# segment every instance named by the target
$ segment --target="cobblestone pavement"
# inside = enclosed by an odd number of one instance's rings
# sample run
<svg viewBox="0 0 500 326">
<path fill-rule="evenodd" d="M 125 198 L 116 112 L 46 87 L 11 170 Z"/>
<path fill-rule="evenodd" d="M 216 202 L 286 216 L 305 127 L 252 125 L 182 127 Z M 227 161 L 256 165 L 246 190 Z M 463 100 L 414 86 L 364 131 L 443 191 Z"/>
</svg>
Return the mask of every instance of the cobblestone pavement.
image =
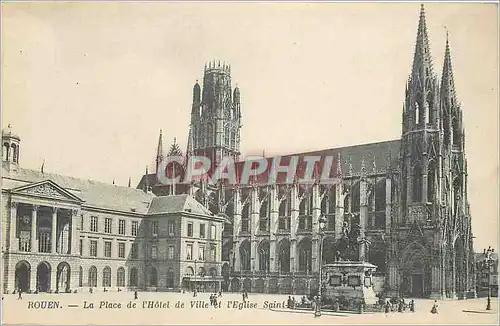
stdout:
<svg viewBox="0 0 500 326">
<path fill-rule="evenodd" d="M 326 312 L 320 317 L 314 317 L 313 313 L 308 311 L 292 311 L 282 307 L 288 295 L 249 294 L 248 304 L 243 306 L 241 294 L 223 294 L 220 308 L 211 307 L 208 303 L 209 293 L 201 293 L 195 298 L 190 293 L 161 293 L 139 292 L 139 299 L 134 301 L 132 292 L 95 292 L 97 293 L 23 295 L 23 300 L 18 300 L 15 294 L 4 295 L 2 308 L 4 324 L 14 323 L 71 324 L 140 324 L 144 325 L 163 324 L 311 324 L 361 324 L 365 323 L 378 324 L 444 324 L 498 324 L 498 300 L 492 299 L 492 310 L 489 314 L 485 309 L 486 303 L 485 298 L 471 300 L 439 301 L 439 314 L 429 314 L 433 300 L 416 300 L 416 313 L 367 313 L 362 315 L 349 313 L 332 313 Z M 58 302 L 44 309 L 41 308 L 44 299 Z M 130 302 L 135 303 L 137 308 L 126 308 Z M 176 302 L 184 302 L 184 308 L 176 307 Z M 206 303 L 208 307 L 200 307 L 201 303 Z M 198 308 L 191 308 L 191 304 L 198 305 Z M 87 308 L 92 303 L 94 308 Z"/>
</svg>

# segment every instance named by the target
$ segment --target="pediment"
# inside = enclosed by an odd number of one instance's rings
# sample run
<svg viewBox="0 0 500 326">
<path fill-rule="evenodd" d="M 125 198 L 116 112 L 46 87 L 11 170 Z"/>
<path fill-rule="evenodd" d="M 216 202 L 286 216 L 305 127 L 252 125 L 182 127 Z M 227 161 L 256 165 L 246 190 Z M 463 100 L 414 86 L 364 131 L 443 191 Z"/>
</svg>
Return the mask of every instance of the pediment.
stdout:
<svg viewBox="0 0 500 326">
<path fill-rule="evenodd" d="M 83 202 L 84 200 L 73 194 L 65 189 L 54 182 L 50 180 L 45 180 L 33 184 L 22 186 L 17 188 L 11 189 L 11 193 L 14 194 L 26 195 L 53 199 L 64 200 Z"/>
</svg>

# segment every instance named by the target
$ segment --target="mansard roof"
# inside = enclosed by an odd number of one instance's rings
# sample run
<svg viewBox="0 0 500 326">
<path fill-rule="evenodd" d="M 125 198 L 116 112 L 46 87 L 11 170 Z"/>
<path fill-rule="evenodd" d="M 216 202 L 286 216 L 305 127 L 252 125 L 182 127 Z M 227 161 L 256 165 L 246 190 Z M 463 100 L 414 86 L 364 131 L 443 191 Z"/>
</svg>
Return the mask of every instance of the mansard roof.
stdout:
<svg viewBox="0 0 500 326">
<path fill-rule="evenodd" d="M 10 171 L 3 166 L 2 169 L 2 190 L 22 189 L 26 186 L 49 180 L 54 184 L 84 201 L 84 205 L 113 210 L 129 212 L 135 212 L 139 214 L 146 214 L 153 195 L 146 193 L 138 189 L 108 184 L 91 180 L 85 180 L 72 177 L 49 173 L 43 173 L 35 170 L 19 168 L 15 171 Z"/>
<path fill-rule="evenodd" d="M 193 197 L 186 194 L 180 195 L 175 195 L 155 197 L 152 201 L 148 211 L 148 215 L 160 214 L 164 214 L 186 212 L 202 215 L 213 215 L 210 211 L 200 203 Z"/>
</svg>

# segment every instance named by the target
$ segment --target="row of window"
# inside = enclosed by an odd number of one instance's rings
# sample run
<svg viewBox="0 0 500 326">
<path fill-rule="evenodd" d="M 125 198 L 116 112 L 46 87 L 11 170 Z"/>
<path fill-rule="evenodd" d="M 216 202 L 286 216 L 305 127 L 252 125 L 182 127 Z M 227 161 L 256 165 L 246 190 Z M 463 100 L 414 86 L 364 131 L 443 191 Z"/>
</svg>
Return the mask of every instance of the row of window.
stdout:
<svg viewBox="0 0 500 326">
<path fill-rule="evenodd" d="M 89 250 L 88 255 L 91 257 L 98 257 L 98 240 L 89 239 Z M 104 245 L 103 252 L 103 257 L 110 258 L 114 258 L 112 247 L 112 241 L 105 240 L 103 244 Z M 125 246 L 126 242 L 118 241 L 117 256 L 115 257 L 121 258 L 125 258 Z M 138 259 L 138 244 L 134 243 L 131 243 L 130 256 L 131 259 Z M 80 255 L 84 256 L 83 250 L 84 246 L 83 239 L 80 239 Z"/>
<path fill-rule="evenodd" d="M 113 228 L 113 218 L 106 217 L 104 221 L 104 233 L 112 234 L 116 231 Z M 99 218 L 96 216 L 90 216 L 90 232 L 100 232 L 99 225 Z M 118 225 L 118 230 L 117 234 L 122 235 L 126 235 L 126 219 L 120 219 Z M 139 222 L 137 221 L 132 221 L 130 235 L 134 236 L 138 236 Z M 84 231 L 84 219 L 82 216 L 81 221 L 80 229 Z"/>
<path fill-rule="evenodd" d="M 206 225 L 200 222 L 199 227 L 199 238 L 204 239 L 207 237 L 206 232 Z M 189 237 L 193 237 L 194 235 L 194 226 L 193 222 L 189 222 L 187 226 L 187 236 Z M 216 226 L 211 224 L 210 229 L 210 240 L 215 240 L 216 238 Z"/>
<path fill-rule="evenodd" d="M 196 258 L 193 254 L 193 244 L 189 243 L 188 242 L 186 249 L 186 260 L 193 260 L 204 261 L 206 260 L 205 249 L 205 245 L 199 244 L 198 245 L 198 257 Z M 210 261 L 215 261 L 216 259 L 216 246 L 212 245 L 210 248 Z"/>
<path fill-rule="evenodd" d="M 158 246 L 156 245 L 151 245 L 150 254 L 150 258 L 153 260 L 157 260 L 158 258 Z M 175 258 L 175 246 L 173 245 L 169 245 L 167 253 L 167 259 L 172 260 Z"/>
</svg>

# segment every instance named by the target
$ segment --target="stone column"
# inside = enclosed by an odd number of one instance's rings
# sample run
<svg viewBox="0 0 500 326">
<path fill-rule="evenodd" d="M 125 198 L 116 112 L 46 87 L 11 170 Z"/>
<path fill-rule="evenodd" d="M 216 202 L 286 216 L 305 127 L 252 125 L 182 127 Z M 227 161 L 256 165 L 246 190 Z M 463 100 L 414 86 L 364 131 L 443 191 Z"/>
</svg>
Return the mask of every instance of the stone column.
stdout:
<svg viewBox="0 0 500 326">
<path fill-rule="evenodd" d="M 17 211 L 18 203 L 16 202 L 11 202 L 10 209 L 11 209 L 10 214 L 10 243 L 9 248 L 11 252 L 13 251 L 17 251 L 19 246 L 19 242 L 17 236 L 17 222 L 18 218 L 17 215 Z"/>
<path fill-rule="evenodd" d="M 53 207 L 52 210 L 52 219 L 51 238 L 51 252 L 53 253 L 57 253 L 57 230 L 57 222 L 58 214 L 57 216 L 58 211 L 58 207 Z"/>
<path fill-rule="evenodd" d="M 270 188 L 269 201 L 270 199 L 270 241 L 269 264 L 269 271 L 272 273 L 276 271 L 277 258 L 276 255 L 276 235 L 278 227 L 278 209 L 279 205 L 277 195 L 277 190 L 274 184 Z"/>
<path fill-rule="evenodd" d="M 33 293 L 34 292 L 37 290 L 37 268 L 36 264 L 33 264 L 33 266 L 31 266 L 30 275 L 30 289 Z"/>
<path fill-rule="evenodd" d="M 79 254 L 79 241 L 78 222 L 79 210 L 73 210 L 71 211 L 70 234 L 70 249 L 69 253 L 74 255 Z M 81 219 L 84 216 L 80 216 Z"/>
<path fill-rule="evenodd" d="M 437 299 L 443 299 L 441 291 L 441 278 L 440 267 L 439 269 L 440 262 L 436 262 L 436 264 L 432 265 L 431 273 L 432 277 L 431 292 L 431 296 L 430 294 L 431 299 L 439 300 Z"/>
<path fill-rule="evenodd" d="M 392 209 L 392 195 L 391 197 L 392 189 L 392 180 L 390 176 L 387 176 L 386 181 L 386 197 L 385 218 L 385 229 L 386 233 L 389 233 L 391 228 L 392 220 L 392 215 L 391 217 Z"/>
<path fill-rule="evenodd" d="M 294 272 L 298 269 L 296 265 L 298 264 L 298 259 L 296 259 L 297 244 L 297 240 L 296 235 L 298 227 L 299 202 L 298 191 L 298 185 L 294 184 L 291 189 L 290 200 L 291 207 L 290 240 L 290 272 Z"/>
<path fill-rule="evenodd" d="M 233 257 L 231 257 L 234 271 L 240 271 L 240 263 L 239 240 L 239 235 L 241 231 L 241 198 L 240 200 L 241 193 L 239 188 L 237 188 L 234 193 L 234 199 L 233 197 L 234 202 L 233 225 Z"/>
<path fill-rule="evenodd" d="M 319 184 L 315 183 L 312 188 L 312 197 L 311 195 L 312 202 L 312 249 L 312 272 L 318 272 L 322 257 L 319 248 L 320 239 L 319 232 L 319 220 L 321 213 L 321 200 L 320 193 Z"/>
<path fill-rule="evenodd" d="M 365 233 L 367 217 L 367 187 L 365 178 L 361 178 L 360 183 L 360 214 L 359 218 L 360 224 L 360 238 L 363 239 L 365 238 Z M 365 250 L 365 244 L 361 243 L 359 247 L 359 261 L 366 261 Z"/>
<path fill-rule="evenodd" d="M 31 252 L 38 252 L 37 235 L 37 213 L 39 206 L 37 205 L 33 205 L 32 208 L 31 228 L 31 243 L 30 248 L 31 246 Z M 35 282 L 36 280 L 36 274 L 35 276 Z"/>
<path fill-rule="evenodd" d="M 50 277 L 50 290 L 53 292 L 55 292 L 58 286 L 57 283 L 57 264 L 53 264 L 55 265 L 51 266 Z M 59 289 L 60 292 L 64 292 L 64 289 Z"/>
<path fill-rule="evenodd" d="M 344 187 L 343 182 L 339 182 L 339 183 L 335 185 L 336 196 L 335 223 L 335 239 L 340 239 L 342 230 L 342 227 L 344 219 L 344 207 L 343 185 Z"/>
<path fill-rule="evenodd" d="M 256 233 L 258 232 L 259 221 L 260 209 L 259 192 L 259 188 L 255 185 L 251 188 L 250 199 L 250 223 L 249 228 L 250 232 L 251 252 L 251 267 L 250 265 L 252 271 L 259 270 L 258 240 L 256 237 Z"/>
</svg>

